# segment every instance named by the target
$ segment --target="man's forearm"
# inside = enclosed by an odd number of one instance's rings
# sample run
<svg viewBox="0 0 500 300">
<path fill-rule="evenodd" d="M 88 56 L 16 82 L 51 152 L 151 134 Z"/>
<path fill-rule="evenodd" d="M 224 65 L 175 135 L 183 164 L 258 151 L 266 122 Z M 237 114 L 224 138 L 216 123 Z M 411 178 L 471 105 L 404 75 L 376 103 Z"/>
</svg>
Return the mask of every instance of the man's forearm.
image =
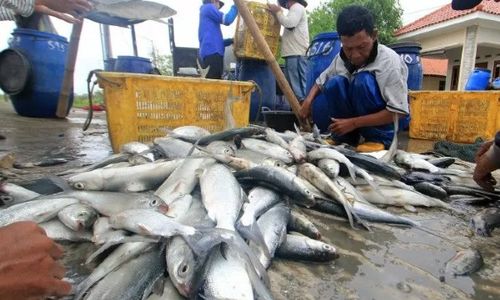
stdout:
<svg viewBox="0 0 500 300">
<path fill-rule="evenodd" d="M 393 121 L 394 112 L 391 112 L 386 109 L 384 109 L 380 111 L 372 114 L 361 116 L 353 118 L 355 123 L 356 128 L 365 127 L 378 126 L 382 125 L 391 124 Z M 401 117 L 404 115 L 398 114 L 399 116 L 397 117 Z"/>
</svg>

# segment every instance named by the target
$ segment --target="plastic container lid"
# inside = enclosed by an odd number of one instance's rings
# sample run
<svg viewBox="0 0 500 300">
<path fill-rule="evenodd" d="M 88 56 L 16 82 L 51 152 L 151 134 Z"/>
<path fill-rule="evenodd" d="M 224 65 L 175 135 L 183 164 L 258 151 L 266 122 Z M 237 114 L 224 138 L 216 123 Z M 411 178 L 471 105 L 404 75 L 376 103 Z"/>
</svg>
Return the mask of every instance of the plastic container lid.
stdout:
<svg viewBox="0 0 500 300">
<path fill-rule="evenodd" d="M 15 49 L 4 49 L 0 54 L 0 87 L 6 94 L 11 95 L 15 95 L 20 93 L 25 87 L 31 72 L 31 66 L 29 62 L 23 54 L 19 51 Z"/>
</svg>

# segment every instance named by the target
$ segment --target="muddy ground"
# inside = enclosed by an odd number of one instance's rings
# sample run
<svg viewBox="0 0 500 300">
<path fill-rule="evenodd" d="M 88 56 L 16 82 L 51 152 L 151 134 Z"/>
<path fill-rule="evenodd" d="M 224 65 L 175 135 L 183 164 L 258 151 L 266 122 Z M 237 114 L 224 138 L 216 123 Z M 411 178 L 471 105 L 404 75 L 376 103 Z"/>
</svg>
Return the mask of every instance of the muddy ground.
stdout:
<svg viewBox="0 0 500 300">
<path fill-rule="evenodd" d="M 389 209 L 418 221 L 428 229 L 448 239 L 439 238 L 415 228 L 411 229 L 379 225 L 373 226 L 372 232 L 351 229 L 347 223 L 334 217 L 312 211 L 307 212 L 323 234 L 323 239 L 336 247 L 340 255 L 336 261 L 325 264 L 308 263 L 275 259 L 269 271 L 273 293 L 276 299 L 379 299 L 383 300 L 398 299 L 500 299 L 500 231 L 493 232 L 493 238 L 475 237 L 468 228 L 469 217 L 482 207 L 456 207 L 465 212 L 465 216 L 455 215 L 442 209 L 419 209 L 416 214 L 397 209 Z M 81 128 L 86 116 L 86 111 L 73 109 L 68 118 L 63 120 L 18 117 L 8 102 L 0 101 L 0 134 L 6 137 L 0 141 L 0 157 L 4 157 L 3 163 L 10 163 L 4 156 L 10 152 L 18 163 L 36 162 L 48 157 L 67 158 L 68 162 L 59 166 L 22 169 L 0 169 L 10 182 L 26 183 L 71 168 L 98 161 L 112 154 L 107 134 L 105 113 L 96 113 L 90 129 L 84 133 Z M 459 246 L 480 249 L 484 259 L 484 266 L 476 274 L 455 278 L 446 275 L 445 282 L 439 281 L 445 262 L 454 255 Z M 88 243 L 66 245 L 65 263 L 69 270 L 67 275 L 77 282 L 92 270 L 82 264 L 88 254 L 94 250 L 94 246 Z M 431 142 L 403 139 L 402 148 L 417 152 L 432 148 Z"/>
</svg>

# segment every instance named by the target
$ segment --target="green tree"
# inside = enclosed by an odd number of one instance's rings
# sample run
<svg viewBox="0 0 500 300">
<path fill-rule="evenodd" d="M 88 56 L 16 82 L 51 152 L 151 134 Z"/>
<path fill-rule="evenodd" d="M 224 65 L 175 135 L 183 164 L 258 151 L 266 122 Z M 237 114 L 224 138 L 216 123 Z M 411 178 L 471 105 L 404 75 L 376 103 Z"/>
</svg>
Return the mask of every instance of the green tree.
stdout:
<svg viewBox="0 0 500 300">
<path fill-rule="evenodd" d="M 394 31 L 401 27 L 402 25 L 401 17 L 403 12 L 398 0 L 327 0 L 309 14 L 309 31 L 312 38 L 320 32 L 336 31 L 336 22 L 339 12 L 346 6 L 355 4 L 367 7 L 374 15 L 376 24 L 379 34 L 379 41 L 383 44 L 388 44 L 395 41 L 393 35 Z"/>
<path fill-rule="evenodd" d="M 172 76 L 173 74 L 173 64 L 172 55 L 162 55 L 158 53 L 157 49 L 153 46 L 152 53 L 151 53 L 153 65 L 159 70 L 162 75 Z"/>
</svg>

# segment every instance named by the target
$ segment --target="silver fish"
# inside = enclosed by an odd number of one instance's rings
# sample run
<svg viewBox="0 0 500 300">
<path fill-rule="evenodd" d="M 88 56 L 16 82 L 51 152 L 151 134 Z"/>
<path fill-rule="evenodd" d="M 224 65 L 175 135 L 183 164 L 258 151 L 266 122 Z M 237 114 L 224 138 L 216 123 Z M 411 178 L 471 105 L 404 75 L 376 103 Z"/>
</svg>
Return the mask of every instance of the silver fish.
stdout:
<svg viewBox="0 0 500 300">
<path fill-rule="evenodd" d="M 253 247 L 252 247 L 256 252 L 261 263 L 267 269 L 271 263 L 271 259 L 274 255 L 275 251 L 279 247 L 286 237 L 287 224 L 290 216 L 290 210 L 284 203 L 279 203 L 270 209 L 257 220 L 257 226 L 261 229 L 264 239 L 266 245 L 270 255 L 270 257 L 265 255 L 259 250 Z"/>
<path fill-rule="evenodd" d="M 313 239 L 317 240 L 321 239 L 321 233 L 318 229 L 306 216 L 301 213 L 296 209 L 292 209 L 291 212 L 290 217 L 288 221 L 288 227 L 287 225 L 289 231 L 295 231 L 303 234 Z"/>
<path fill-rule="evenodd" d="M 3 206 L 5 207 L 8 206 L 24 202 L 31 200 L 41 195 L 37 193 L 25 188 L 15 184 L 1 181 L 0 184 L 0 207 Z"/>
<path fill-rule="evenodd" d="M 354 227 L 354 223 L 352 210 L 352 206 L 347 200 L 345 196 L 342 192 L 328 176 L 321 171 L 322 170 L 310 163 L 305 163 L 299 166 L 299 175 L 307 180 L 324 193 L 326 194 L 343 205 L 350 223 L 352 227 Z"/>
<path fill-rule="evenodd" d="M 269 188 L 276 189 L 287 194 L 296 201 L 308 207 L 309 207 L 315 204 L 314 196 L 304 183 L 304 180 L 283 168 L 268 166 L 258 166 L 247 170 L 239 171 L 234 174 L 239 181 L 259 182 Z"/>
<path fill-rule="evenodd" d="M 2 210 L 0 216 L 0 226 L 5 226 L 12 223 L 22 221 L 33 221 L 39 223 L 45 222 L 55 217 L 60 210 L 67 206 L 77 203 L 78 200 L 71 198 L 59 198 L 57 199 L 50 199 L 42 201 L 33 201 L 25 202 L 14 205 Z"/>
<path fill-rule="evenodd" d="M 207 210 L 209 217 L 217 224 L 217 228 L 221 228 L 235 231 L 235 224 L 243 204 L 243 192 L 241 187 L 230 170 L 226 167 L 220 164 L 215 164 L 207 169 L 200 177 L 200 186 L 202 194 L 202 200 Z"/>
<path fill-rule="evenodd" d="M 281 160 L 287 164 L 292 164 L 293 158 L 289 151 L 277 145 L 264 141 L 252 138 L 247 138 L 242 140 L 242 145 L 247 149 L 265 154 L 267 156 Z"/>
<path fill-rule="evenodd" d="M 163 280 L 163 288 L 160 294 L 153 293 L 145 300 L 181 300 L 186 299 L 181 295 L 180 295 L 176 288 L 173 284 L 170 278 L 171 277 L 164 277 Z"/>
<path fill-rule="evenodd" d="M 228 142 L 222 141 L 214 141 L 207 145 L 207 149 L 210 153 L 223 155 L 234 156 L 236 151 L 236 147 L 235 145 Z"/>
<path fill-rule="evenodd" d="M 69 228 L 74 231 L 78 231 L 91 228 L 98 216 L 98 214 L 96 210 L 86 205 L 83 205 L 78 203 L 66 207 L 59 211 L 57 215 L 60 221 Z"/>
<path fill-rule="evenodd" d="M 176 11 L 169 7 L 165 5 L 154 2 L 148 1 L 124 1 L 116 3 L 108 4 L 99 3 L 95 3 L 94 7 L 94 11 L 99 13 L 103 13 L 107 14 L 111 16 L 123 18 L 130 20 L 151 20 L 167 18 L 172 16 L 176 14 Z"/>
<path fill-rule="evenodd" d="M 282 138 L 280 134 L 277 133 L 274 129 L 270 128 L 266 128 L 264 132 L 266 136 L 266 140 L 279 146 L 280 146 L 285 149 L 288 147 L 288 143 Z"/>
<path fill-rule="evenodd" d="M 174 171 L 156 191 L 154 194 L 161 198 L 163 202 L 169 205 L 168 216 L 175 218 L 179 217 L 185 214 L 191 204 L 191 199 L 189 196 L 199 182 L 199 175 L 203 169 L 207 168 L 216 162 L 213 158 L 188 158 Z"/>
<path fill-rule="evenodd" d="M 353 180 L 356 179 L 355 170 L 353 163 L 344 155 L 338 151 L 334 149 L 325 147 L 319 149 L 313 150 L 307 153 L 307 157 L 308 161 L 316 161 L 322 159 L 331 159 L 335 160 L 340 163 L 344 164 L 347 168 L 350 175 Z"/>
<path fill-rule="evenodd" d="M 88 242 L 92 240 L 92 234 L 87 231 L 75 231 L 65 226 L 62 222 L 57 219 L 53 219 L 53 220 L 39 224 L 44 230 L 48 237 L 54 240 L 59 241 L 84 242 Z"/>
<path fill-rule="evenodd" d="M 255 223 L 256 219 L 283 199 L 277 193 L 272 190 L 262 187 L 258 186 L 249 191 L 248 198 L 249 202 L 243 205 L 243 213 L 239 220 L 239 223 L 244 226 L 251 226 Z"/>
<path fill-rule="evenodd" d="M 165 261 L 158 245 L 151 250 L 141 254 L 141 255 L 131 259 L 117 267 L 116 269 L 109 273 L 92 287 L 84 298 L 88 300 L 94 299 L 98 300 L 105 299 L 141 299 L 145 290 L 149 285 L 151 281 L 162 275 L 165 269 Z"/>
<path fill-rule="evenodd" d="M 233 253 L 229 247 L 224 256 L 219 249 L 213 252 L 208 263 L 205 283 L 203 287 L 203 298 L 212 299 L 244 299 L 253 300 L 254 298 L 251 282 L 244 265 Z"/>
<path fill-rule="evenodd" d="M 327 175 L 332 179 L 337 177 L 340 171 L 340 166 L 338 162 L 336 160 L 332 159 L 320 159 L 317 164 L 318 167 Z"/>
<path fill-rule="evenodd" d="M 88 290 L 92 286 L 108 274 L 126 262 L 135 257 L 140 255 L 145 252 L 152 247 L 153 244 L 149 243 L 141 242 L 135 243 L 127 243 L 120 246 L 101 262 L 92 272 L 88 277 L 77 286 L 76 291 L 75 300 L 83 299 L 82 298 Z"/>
<path fill-rule="evenodd" d="M 186 158 L 192 149 L 192 156 L 196 156 L 200 155 L 200 151 L 196 149 L 193 149 L 193 145 L 194 144 L 170 137 L 163 137 L 159 138 L 155 138 L 153 142 L 164 154 L 168 158 L 173 159 L 180 158 Z"/>
<path fill-rule="evenodd" d="M 303 137 L 299 135 L 291 141 L 286 149 L 291 153 L 293 158 L 297 163 L 301 163 L 305 161 L 307 156 L 307 152 L 306 145 L 305 141 Z"/>
<path fill-rule="evenodd" d="M 276 251 L 276 256 L 282 258 L 307 261 L 324 262 L 333 260 L 339 257 L 338 256 L 335 247 L 321 241 L 315 240 L 305 236 L 287 234 L 285 240 Z"/>
<path fill-rule="evenodd" d="M 88 172 L 80 173 L 70 177 L 67 182 L 76 189 L 81 190 L 107 191 L 124 192 L 140 192 L 155 189 L 181 164 L 183 160 L 174 160 L 170 161 L 145 164 L 129 167 L 99 169 Z"/>
</svg>

